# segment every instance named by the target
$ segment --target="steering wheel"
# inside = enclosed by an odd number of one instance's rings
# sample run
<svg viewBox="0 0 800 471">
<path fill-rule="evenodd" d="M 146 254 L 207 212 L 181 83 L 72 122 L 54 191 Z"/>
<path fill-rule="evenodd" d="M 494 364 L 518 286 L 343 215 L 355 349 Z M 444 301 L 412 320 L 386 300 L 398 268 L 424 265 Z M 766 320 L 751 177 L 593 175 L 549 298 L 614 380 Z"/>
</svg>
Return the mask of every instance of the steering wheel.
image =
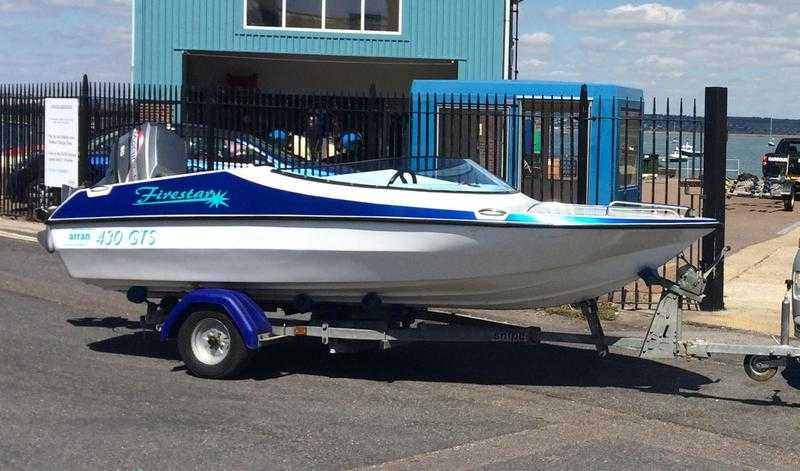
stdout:
<svg viewBox="0 0 800 471">
<path fill-rule="evenodd" d="M 399 179 L 404 184 L 408 184 L 408 180 L 405 178 L 405 174 L 411 175 L 413 184 L 418 184 L 417 175 L 412 171 L 407 169 L 403 169 L 396 172 L 389 182 L 387 186 L 391 186 Z"/>
</svg>

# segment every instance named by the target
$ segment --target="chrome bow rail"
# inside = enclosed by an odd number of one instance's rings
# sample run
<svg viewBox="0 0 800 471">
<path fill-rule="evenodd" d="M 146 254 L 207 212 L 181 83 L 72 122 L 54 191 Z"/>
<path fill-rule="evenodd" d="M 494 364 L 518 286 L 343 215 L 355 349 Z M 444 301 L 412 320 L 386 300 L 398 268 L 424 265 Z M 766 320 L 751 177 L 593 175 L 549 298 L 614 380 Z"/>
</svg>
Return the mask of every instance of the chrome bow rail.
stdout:
<svg viewBox="0 0 800 471">
<path fill-rule="evenodd" d="M 636 212 L 645 213 L 653 215 L 660 214 L 673 214 L 678 217 L 688 216 L 691 208 L 680 206 L 630 202 L 620 201 L 616 201 L 608 204 L 606 211 L 606 215 L 610 215 L 613 210 L 621 210 L 629 212 Z"/>
</svg>

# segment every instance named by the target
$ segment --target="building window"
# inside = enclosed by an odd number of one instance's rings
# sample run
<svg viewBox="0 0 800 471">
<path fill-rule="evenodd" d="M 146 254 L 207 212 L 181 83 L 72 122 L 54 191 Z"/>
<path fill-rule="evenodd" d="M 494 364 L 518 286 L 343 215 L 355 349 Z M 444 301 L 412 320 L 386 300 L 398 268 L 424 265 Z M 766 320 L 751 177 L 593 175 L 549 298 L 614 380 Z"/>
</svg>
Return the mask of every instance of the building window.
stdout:
<svg viewBox="0 0 800 471">
<path fill-rule="evenodd" d="M 283 0 L 249 0 L 247 3 L 247 25 L 259 27 L 278 27 L 282 26 L 283 12 Z"/>
<path fill-rule="evenodd" d="M 639 102 L 623 102 L 620 113 L 619 132 L 620 149 L 617 178 L 619 189 L 626 189 L 638 186 L 640 168 L 641 164 L 640 159 L 640 144 L 642 113 Z"/>
<path fill-rule="evenodd" d="M 285 0 L 286 24 L 286 28 L 318 29 L 322 29 L 322 0 Z"/>
<path fill-rule="evenodd" d="M 365 0 L 365 11 L 364 15 L 365 25 L 365 29 L 371 31 L 397 31 L 399 27 L 399 0 Z"/>
<path fill-rule="evenodd" d="M 292 30 L 310 30 L 396 34 L 401 32 L 402 0 L 245 0 L 245 28 L 287 29 Z"/>
<path fill-rule="evenodd" d="M 362 30 L 362 13 L 361 15 L 362 0 L 326 0 L 326 10 L 325 14 L 326 24 L 326 29 L 356 31 Z"/>
</svg>

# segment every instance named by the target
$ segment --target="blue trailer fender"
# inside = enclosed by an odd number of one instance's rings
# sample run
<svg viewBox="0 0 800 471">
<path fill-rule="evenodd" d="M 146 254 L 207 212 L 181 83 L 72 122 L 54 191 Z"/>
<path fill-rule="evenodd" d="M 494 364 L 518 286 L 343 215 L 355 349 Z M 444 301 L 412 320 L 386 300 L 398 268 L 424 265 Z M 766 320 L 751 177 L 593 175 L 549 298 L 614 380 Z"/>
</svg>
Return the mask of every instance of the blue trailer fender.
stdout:
<svg viewBox="0 0 800 471">
<path fill-rule="evenodd" d="M 235 291 L 222 289 L 198 289 L 184 296 L 180 301 L 169 313 L 162 327 L 161 340 L 166 341 L 177 338 L 179 327 L 185 318 L 199 305 L 216 307 L 227 313 L 233 323 L 237 326 L 246 347 L 252 351 L 259 347 L 259 335 L 273 332 L 272 328 L 264 312 L 250 297 L 243 293 Z"/>
</svg>

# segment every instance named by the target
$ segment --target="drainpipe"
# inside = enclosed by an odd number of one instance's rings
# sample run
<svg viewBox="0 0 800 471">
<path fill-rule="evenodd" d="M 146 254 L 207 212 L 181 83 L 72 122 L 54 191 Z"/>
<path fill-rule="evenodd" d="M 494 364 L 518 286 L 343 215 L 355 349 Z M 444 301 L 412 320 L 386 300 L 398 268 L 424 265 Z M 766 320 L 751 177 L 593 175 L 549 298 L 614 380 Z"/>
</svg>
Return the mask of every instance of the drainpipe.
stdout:
<svg viewBox="0 0 800 471">
<path fill-rule="evenodd" d="M 505 26 L 504 53 L 503 75 L 505 80 L 509 80 L 511 77 L 511 64 L 510 64 L 512 24 L 511 17 L 511 2 L 514 0 L 506 0 L 506 6 L 504 22 Z"/>
</svg>

